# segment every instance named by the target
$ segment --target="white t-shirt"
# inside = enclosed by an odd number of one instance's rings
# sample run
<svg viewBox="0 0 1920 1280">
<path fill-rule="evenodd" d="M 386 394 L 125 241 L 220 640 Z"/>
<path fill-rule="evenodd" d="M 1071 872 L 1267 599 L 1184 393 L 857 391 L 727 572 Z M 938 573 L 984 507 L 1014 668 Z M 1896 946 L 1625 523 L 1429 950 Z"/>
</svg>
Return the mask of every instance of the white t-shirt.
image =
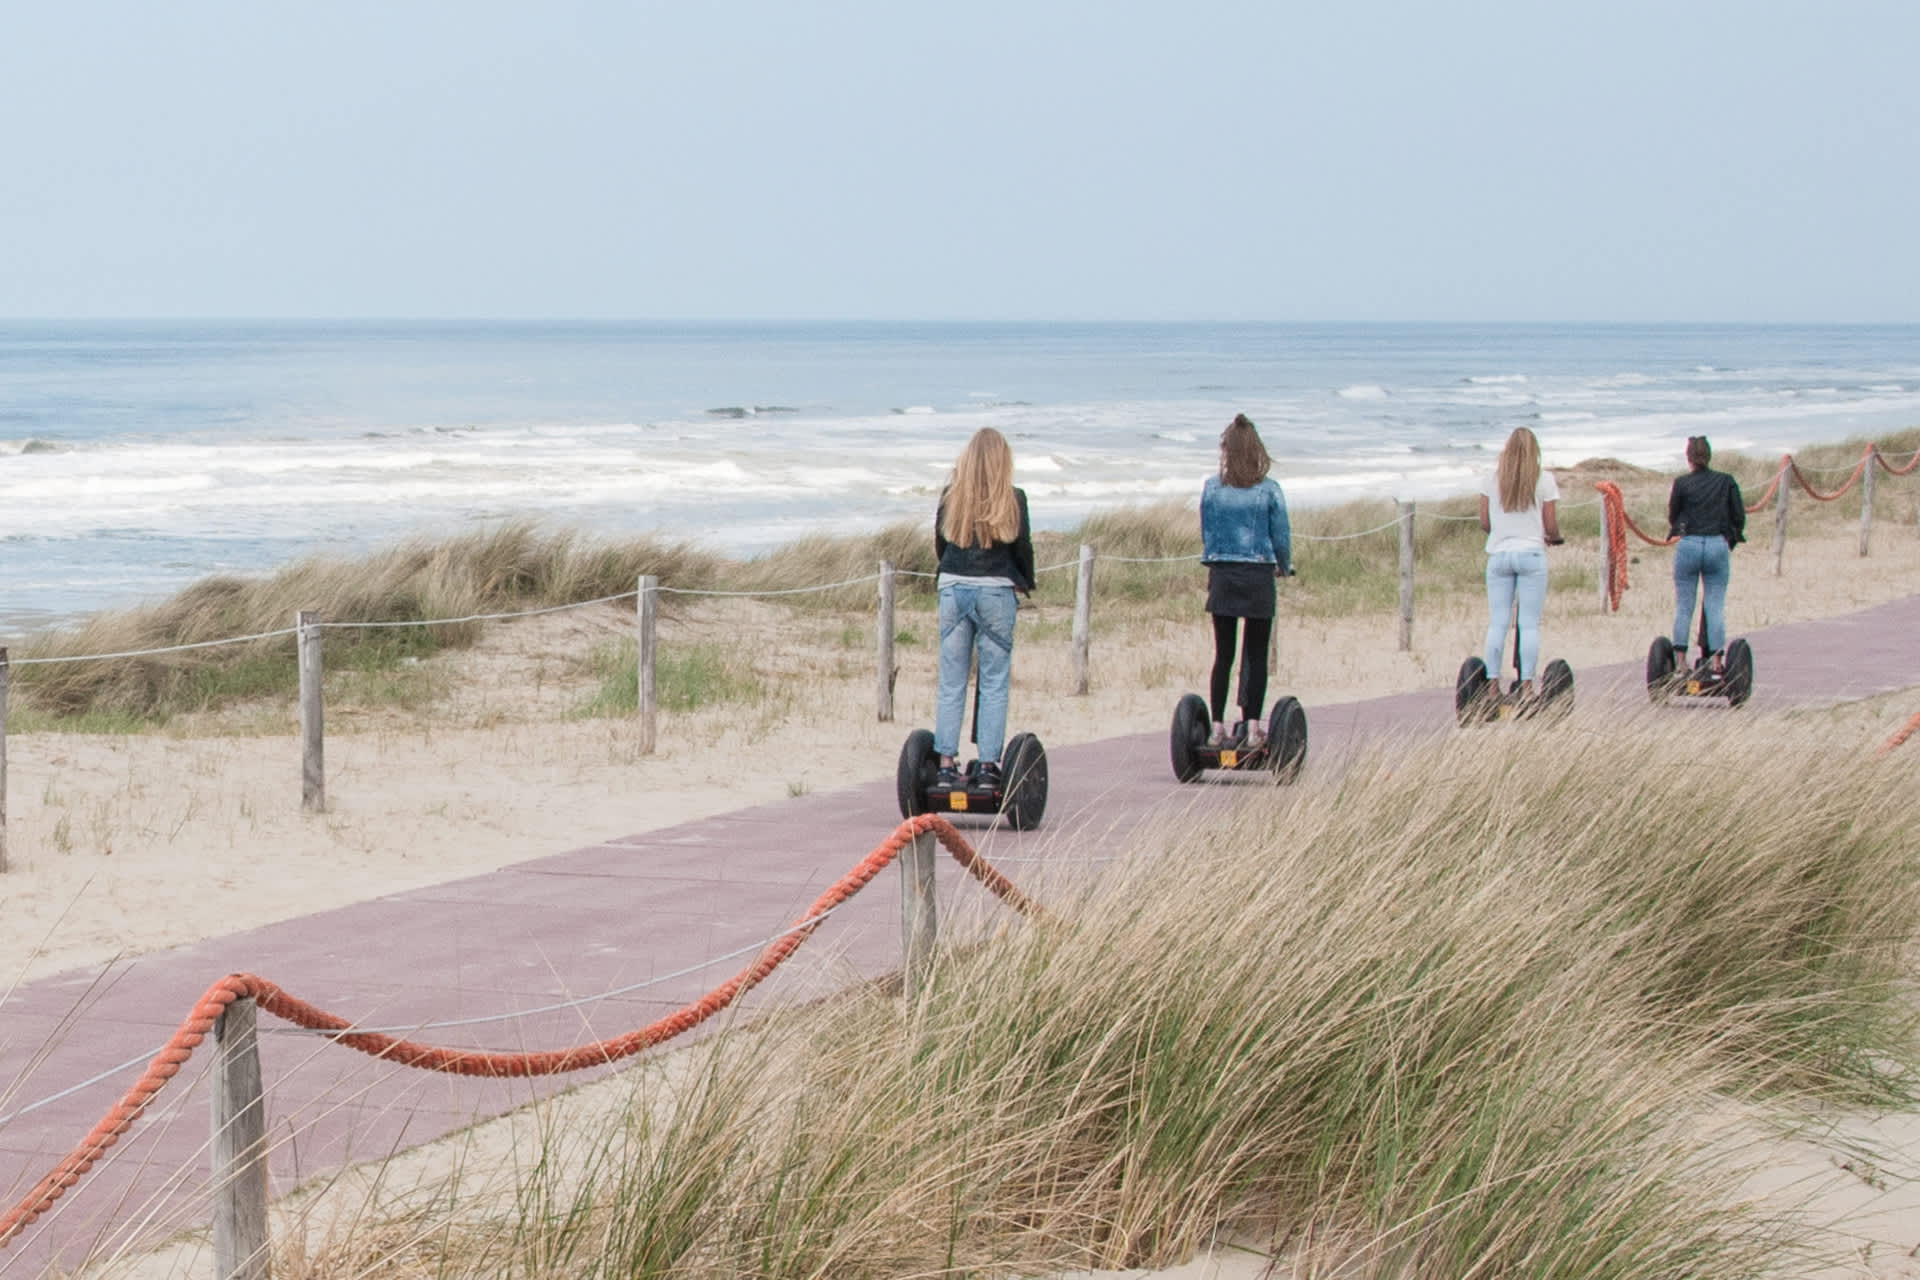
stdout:
<svg viewBox="0 0 1920 1280">
<path fill-rule="evenodd" d="M 1535 489 L 1533 506 L 1511 513 L 1502 508 L 1499 493 L 1499 480 L 1497 467 L 1483 478 L 1480 493 L 1487 499 L 1490 529 L 1485 548 L 1488 553 L 1546 548 L 1543 520 L 1543 504 L 1560 498 L 1556 481 L 1550 471 L 1542 467 Z"/>
</svg>

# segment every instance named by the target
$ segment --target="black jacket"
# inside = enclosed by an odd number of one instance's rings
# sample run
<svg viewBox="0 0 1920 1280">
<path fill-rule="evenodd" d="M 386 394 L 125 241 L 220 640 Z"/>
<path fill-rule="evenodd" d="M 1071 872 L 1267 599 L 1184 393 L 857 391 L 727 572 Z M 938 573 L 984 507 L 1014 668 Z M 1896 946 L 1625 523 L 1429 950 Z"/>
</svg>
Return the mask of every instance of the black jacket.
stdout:
<svg viewBox="0 0 1920 1280">
<path fill-rule="evenodd" d="M 1744 540 L 1745 508 L 1738 484 L 1730 474 L 1703 468 L 1679 476 L 1673 481 L 1669 501 L 1669 537 L 1722 535 L 1731 548 Z"/>
<path fill-rule="evenodd" d="M 1012 581 L 1019 590 L 1030 592 L 1035 587 L 1035 568 L 1027 499 L 1023 490 L 1015 486 L 1014 491 L 1019 514 L 1019 528 L 1015 539 L 1009 543 L 994 543 L 984 547 L 962 547 L 947 540 L 943 531 L 945 494 L 937 508 L 934 533 L 938 568 L 941 573 L 970 577 L 1002 577 Z"/>
</svg>

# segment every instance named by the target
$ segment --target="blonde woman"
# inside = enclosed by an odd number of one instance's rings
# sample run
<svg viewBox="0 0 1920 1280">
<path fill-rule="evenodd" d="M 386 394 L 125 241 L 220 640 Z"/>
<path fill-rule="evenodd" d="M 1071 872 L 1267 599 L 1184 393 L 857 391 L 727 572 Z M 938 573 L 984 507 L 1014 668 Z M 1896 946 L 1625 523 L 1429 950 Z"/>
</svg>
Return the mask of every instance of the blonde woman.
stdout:
<svg viewBox="0 0 1920 1280">
<path fill-rule="evenodd" d="M 1538 440 L 1532 430 L 1522 426 L 1511 431 L 1495 468 L 1483 483 L 1479 505 L 1479 525 L 1487 535 L 1488 560 L 1485 575 L 1490 617 L 1484 645 L 1484 660 L 1490 677 L 1498 682 L 1506 629 L 1517 599 L 1520 622 L 1519 660 L 1521 697 L 1532 696 L 1540 649 L 1539 627 L 1547 589 L 1548 573 L 1546 547 L 1562 542 L 1557 523 L 1558 486 L 1553 476 L 1541 466 Z"/>
<path fill-rule="evenodd" d="M 939 503 L 935 524 L 940 645 L 934 748 L 940 758 L 934 789 L 954 789 L 965 785 L 956 763 L 970 666 L 978 659 L 978 697 L 975 724 L 981 784 L 998 785 L 1006 727 L 1017 592 L 1031 592 L 1035 579 L 1027 495 L 1012 484 L 1013 458 L 1007 440 L 990 426 L 974 433 L 959 458 Z"/>
</svg>

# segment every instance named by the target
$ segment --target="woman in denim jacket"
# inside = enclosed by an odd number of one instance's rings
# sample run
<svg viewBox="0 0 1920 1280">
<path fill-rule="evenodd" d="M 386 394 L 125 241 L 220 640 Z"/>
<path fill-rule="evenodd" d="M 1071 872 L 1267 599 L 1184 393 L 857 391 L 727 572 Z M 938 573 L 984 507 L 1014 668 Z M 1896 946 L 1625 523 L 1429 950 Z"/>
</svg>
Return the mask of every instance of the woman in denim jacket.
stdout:
<svg viewBox="0 0 1920 1280">
<path fill-rule="evenodd" d="M 1220 437 L 1220 473 L 1205 480 L 1200 505 L 1203 561 L 1208 567 L 1207 612 L 1212 616 L 1215 650 L 1210 687 L 1210 709 L 1213 722 L 1212 747 L 1236 745 L 1251 749 L 1265 740 L 1262 713 L 1266 692 L 1268 653 L 1276 607 L 1276 578 L 1292 574 L 1289 519 L 1281 487 L 1267 475 L 1272 461 L 1252 421 L 1238 414 Z M 1235 655 L 1236 638 L 1245 623 L 1238 698 L 1241 720 L 1229 730 L 1223 719 Z"/>
<path fill-rule="evenodd" d="M 1031 592 L 1035 579 L 1027 496 L 1012 484 L 1013 458 L 1004 435 L 990 427 L 975 432 L 957 462 L 937 509 L 934 538 L 939 570 L 937 582 L 940 646 L 934 746 L 940 761 L 934 789 L 952 789 L 963 785 L 956 761 L 969 672 L 977 650 L 979 686 L 975 725 L 981 783 L 997 784 L 1005 735 L 1017 591 Z"/>
</svg>

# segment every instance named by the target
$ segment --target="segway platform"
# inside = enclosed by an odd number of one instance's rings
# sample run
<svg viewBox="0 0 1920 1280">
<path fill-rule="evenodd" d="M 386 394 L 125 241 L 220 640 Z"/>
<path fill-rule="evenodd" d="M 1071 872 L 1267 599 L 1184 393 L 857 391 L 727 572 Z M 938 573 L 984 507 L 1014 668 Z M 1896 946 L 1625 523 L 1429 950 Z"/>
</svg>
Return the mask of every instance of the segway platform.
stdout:
<svg viewBox="0 0 1920 1280">
<path fill-rule="evenodd" d="M 1669 637 L 1657 636 L 1650 647 L 1646 667 L 1646 682 L 1650 700 L 1657 704 L 1678 701 L 1700 701 L 1723 700 L 1730 707 L 1740 707 L 1751 697 L 1754 677 L 1754 666 L 1750 646 L 1744 638 L 1736 638 L 1727 645 L 1723 669 L 1715 672 L 1707 657 L 1689 671 L 1677 671 L 1677 653 Z"/>
<path fill-rule="evenodd" d="M 1557 719 L 1571 713 L 1574 696 L 1574 678 L 1569 664 L 1560 658 L 1549 662 L 1542 671 L 1536 692 L 1530 697 L 1521 695 L 1519 678 L 1504 689 L 1490 677 L 1483 659 L 1476 656 L 1465 660 L 1457 675 L 1455 704 L 1457 721 L 1462 727 L 1545 715 Z"/>
<path fill-rule="evenodd" d="M 1207 770 L 1268 771 L 1281 782 L 1293 781 L 1303 766 L 1308 746 L 1308 724 L 1301 702 L 1290 696 L 1279 698 L 1268 717 L 1266 741 L 1250 748 L 1238 745 L 1216 746 L 1209 745 L 1211 723 L 1207 701 L 1195 693 L 1183 695 L 1176 707 L 1170 733 L 1170 757 L 1175 778 L 1182 783 L 1195 781 Z"/>
<path fill-rule="evenodd" d="M 917 728 L 907 738 L 899 758 L 896 782 L 900 813 L 904 819 L 922 814 L 1004 816 L 1009 826 L 1022 831 L 1036 828 L 1044 816 L 1048 792 L 1048 767 L 1045 749 L 1036 736 L 1026 733 L 1015 735 L 1006 745 L 998 784 L 982 780 L 976 762 L 966 768 L 960 788 L 943 788 L 934 786 L 939 764 L 932 731 Z"/>
</svg>

